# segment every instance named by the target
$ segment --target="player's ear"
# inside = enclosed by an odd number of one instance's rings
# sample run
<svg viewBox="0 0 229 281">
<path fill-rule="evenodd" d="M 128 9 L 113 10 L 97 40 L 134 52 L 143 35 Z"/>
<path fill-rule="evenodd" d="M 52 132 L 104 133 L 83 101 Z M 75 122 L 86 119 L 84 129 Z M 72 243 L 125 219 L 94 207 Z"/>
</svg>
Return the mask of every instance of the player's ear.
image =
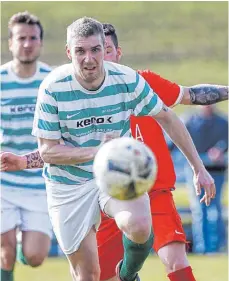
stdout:
<svg viewBox="0 0 229 281">
<path fill-rule="evenodd" d="M 69 46 L 68 45 L 67 43 L 65 46 L 65 48 L 67 56 L 69 59 L 70 60 L 72 60 L 72 58 Z"/>
<path fill-rule="evenodd" d="M 117 50 L 117 61 L 120 62 L 122 55 L 122 51 L 121 47 L 118 47 Z"/>
</svg>

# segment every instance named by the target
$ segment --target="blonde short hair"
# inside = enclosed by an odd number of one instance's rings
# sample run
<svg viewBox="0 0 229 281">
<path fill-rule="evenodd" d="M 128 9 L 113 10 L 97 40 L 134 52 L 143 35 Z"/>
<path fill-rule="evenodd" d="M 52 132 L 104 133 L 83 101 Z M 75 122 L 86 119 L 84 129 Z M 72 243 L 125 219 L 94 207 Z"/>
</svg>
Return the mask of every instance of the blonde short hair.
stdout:
<svg viewBox="0 0 229 281">
<path fill-rule="evenodd" d="M 103 25 L 98 21 L 92 18 L 87 17 L 83 17 L 75 21 L 70 25 L 67 28 L 67 44 L 70 45 L 72 38 L 84 37 L 88 38 L 87 37 L 94 35 L 100 35 L 102 40 L 103 44 L 105 44 L 105 37 L 103 29 Z"/>
</svg>

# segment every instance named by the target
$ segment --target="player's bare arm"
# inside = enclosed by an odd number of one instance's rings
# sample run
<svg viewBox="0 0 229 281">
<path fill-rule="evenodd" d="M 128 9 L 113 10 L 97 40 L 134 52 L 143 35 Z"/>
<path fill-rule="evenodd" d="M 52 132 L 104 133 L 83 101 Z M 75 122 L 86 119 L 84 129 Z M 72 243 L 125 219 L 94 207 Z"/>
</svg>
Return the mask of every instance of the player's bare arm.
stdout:
<svg viewBox="0 0 229 281">
<path fill-rule="evenodd" d="M 184 94 L 182 99 L 180 103 L 183 104 L 192 105 L 206 105 L 213 104 L 226 100 L 228 100 L 228 86 L 216 85 L 204 84 L 200 84 L 202 85 L 197 85 L 189 87 L 184 87 Z"/>
<path fill-rule="evenodd" d="M 40 154 L 38 150 L 35 151 L 25 155 L 23 156 L 26 157 L 26 169 L 41 168 L 43 168 L 44 164 L 44 162 L 40 156 Z"/>
<path fill-rule="evenodd" d="M 41 157 L 45 163 L 55 164 L 60 165 L 71 165 L 83 163 L 93 160 L 98 150 L 98 147 L 84 147 L 86 148 L 71 147 L 61 144 L 60 145 L 60 140 L 49 140 L 41 138 L 38 138 L 38 142 L 39 152 Z"/>
<path fill-rule="evenodd" d="M 215 189 L 214 180 L 206 170 L 204 166 L 202 161 L 199 156 L 191 138 L 190 135 L 185 126 L 182 122 L 176 115 L 176 114 L 169 109 L 165 105 L 162 110 L 156 115 L 154 117 L 160 124 L 170 137 L 172 140 L 179 148 L 188 160 L 194 172 L 194 182 L 196 190 L 197 195 L 200 195 L 200 189 L 202 186 L 205 190 L 205 194 L 201 201 L 201 202 L 205 201 L 206 205 L 208 206 L 211 200 L 215 195 L 216 190 Z"/>
<path fill-rule="evenodd" d="M 40 155 L 38 149 L 34 151 L 24 155 L 17 155 L 13 153 L 9 152 L 2 152 L 0 155 L 0 171 L 8 171 L 6 172 L 22 170 L 26 169 L 30 169 L 43 168 L 44 163 Z"/>
</svg>

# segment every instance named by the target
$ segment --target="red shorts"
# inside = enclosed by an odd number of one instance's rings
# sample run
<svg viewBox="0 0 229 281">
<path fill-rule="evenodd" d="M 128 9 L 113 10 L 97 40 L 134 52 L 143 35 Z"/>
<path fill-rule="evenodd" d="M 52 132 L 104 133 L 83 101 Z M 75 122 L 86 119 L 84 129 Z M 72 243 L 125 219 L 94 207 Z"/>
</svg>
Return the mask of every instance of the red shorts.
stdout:
<svg viewBox="0 0 229 281">
<path fill-rule="evenodd" d="M 154 235 L 154 242 L 153 247 L 156 252 L 162 247 L 172 242 L 177 241 L 185 243 L 186 239 L 181 220 L 179 215 L 176 209 L 171 191 L 167 190 L 155 190 L 149 194 L 150 198 L 152 218 L 153 231 Z M 100 280 L 106 280 L 114 276 L 115 276 L 115 268 L 117 264 L 123 257 L 122 234 L 116 225 L 115 221 L 109 218 L 102 214 L 102 221 L 97 234 L 98 249 L 101 272 Z"/>
</svg>

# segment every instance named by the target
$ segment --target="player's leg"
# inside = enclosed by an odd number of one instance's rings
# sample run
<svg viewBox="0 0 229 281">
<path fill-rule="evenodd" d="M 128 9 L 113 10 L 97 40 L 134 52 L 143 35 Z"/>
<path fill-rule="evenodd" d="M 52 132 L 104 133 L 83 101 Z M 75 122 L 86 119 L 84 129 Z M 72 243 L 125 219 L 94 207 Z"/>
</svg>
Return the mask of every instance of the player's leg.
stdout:
<svg viewBox="0 0 229 281">
<path fill-rule="evenodd" d="M 13 275 L 13 271 L 16 258 L 16 229 L 12 229 L 14 230 L 7 231 L 6 233 L 1 234 L 1 281 L 12 281 L 14 280 Z"/>
<path fill-rule="evenodd" d="M 18 245 L 17 250 L 17 259 L 24 264 L 27 264 L 33 267 L 36 267 L 42 264 L 44 260 L 48 255 L 50 247 L 52 235 L 52 228 L 50 220 L 48 213 L 47 203 L 46 192 L 42 190 L 38 191 L 28 192 L 24 195 L 24 205 L 21 209 L 21 227 L 22 235 L 21 244 Z"/>
<path fill-rule="evenodd" d="M 45 259 L 48 255 L 50 247 L 51 241 L 51 240 L 50 236 L 44 233 L 36 231 L 23 231 L 22 234 L 22 251 L 21 251 L 23 254 L 22 259 L 24 259 L 24 263 L 25 263 L 33 267 L 36 267 L 42 264 Z"/>
<path fill-rule="evenodd" d="M 19 210 L 13 205 L 4 198 L 4 200 L 1 196 L 1 280 L 4 281 L 13 281 L 13 274 L 14 266 L 16 258 L 16 228 L 20 221 L 20 217 Z"/>
<path fill-rule="evenodd" d="M 187 258 L 185 245 L 186 239 L 181 220 L 179 215 L 177 212 L 172 195 L 171 191 L 156 191 L 151 193 L 150 198 L 152 215 L 152 219 L 155 238 L 154 244 L 154 248 L 165 267 L 168 274 L 168 278 L 172 281 L 195 281 L 192 271 Z"/>
<path fill-rule="evenodd" d="M 100 210 L 98 202 L 98 190 L 92 181 L 81 186 L 49 183 L 46 184 L 49 210 L 49 213 L 56 237 L 61 248 L 68 258 L 70 265 L 70 270 L 73 280 L 82 281 L 82 280 L 93 281 L 99 281 L 99 274 L 100 274 L 98 258 L 95 227 L 98 227 L 100 219 Z"/>
<path fill-rule="evenodd" d="M 115 269 L 118 263 L 123 257 L 124 251 L 122 241 L 122 233 L 119 228 L 118 228 L 114 219 L 108 217 L 102 213 L 101 216 L 101 222 L 98 230 L 96 234 L 98 249 L 100 269 L 101 272 L 100 277 L 101 281 L 107 280 L 105 281 L 118 281 L 116 276 Z"/>
<path fill-rule="evenodd" d="M 105 213 L 114 218 L 118 226 L 123 233 L 123 237 L 124 255 L 122 263 L 120 263 L 119 271 L 121 280 L 135 280 L 137 273 L 142 267 L 146 258 L 148 257 L 150 250 L 152 246 L 153 239 L 151 219 L 149 200 L 148 194 L 144 194 L 144 195 L 136 199 L 128 201 L 121 201 L 110 198 L 105 205 L 104 209 Z"/>
<path fill-rule="evenodd" d="M 100 270 L 99 266 L 98 253 L 96 239 L 96 231 L 94 227 L 89 231 L 88 235 L 83 239 L 83 240 L 80 244 L 80 246 L 77 251 L 74 252 L 68 255 L 67 256 L 70 264 L 71 270 L 71 274 L 74 281 L 88 280 L 89 281 L 99 281 L 100 275 Z"/>
</svg>

